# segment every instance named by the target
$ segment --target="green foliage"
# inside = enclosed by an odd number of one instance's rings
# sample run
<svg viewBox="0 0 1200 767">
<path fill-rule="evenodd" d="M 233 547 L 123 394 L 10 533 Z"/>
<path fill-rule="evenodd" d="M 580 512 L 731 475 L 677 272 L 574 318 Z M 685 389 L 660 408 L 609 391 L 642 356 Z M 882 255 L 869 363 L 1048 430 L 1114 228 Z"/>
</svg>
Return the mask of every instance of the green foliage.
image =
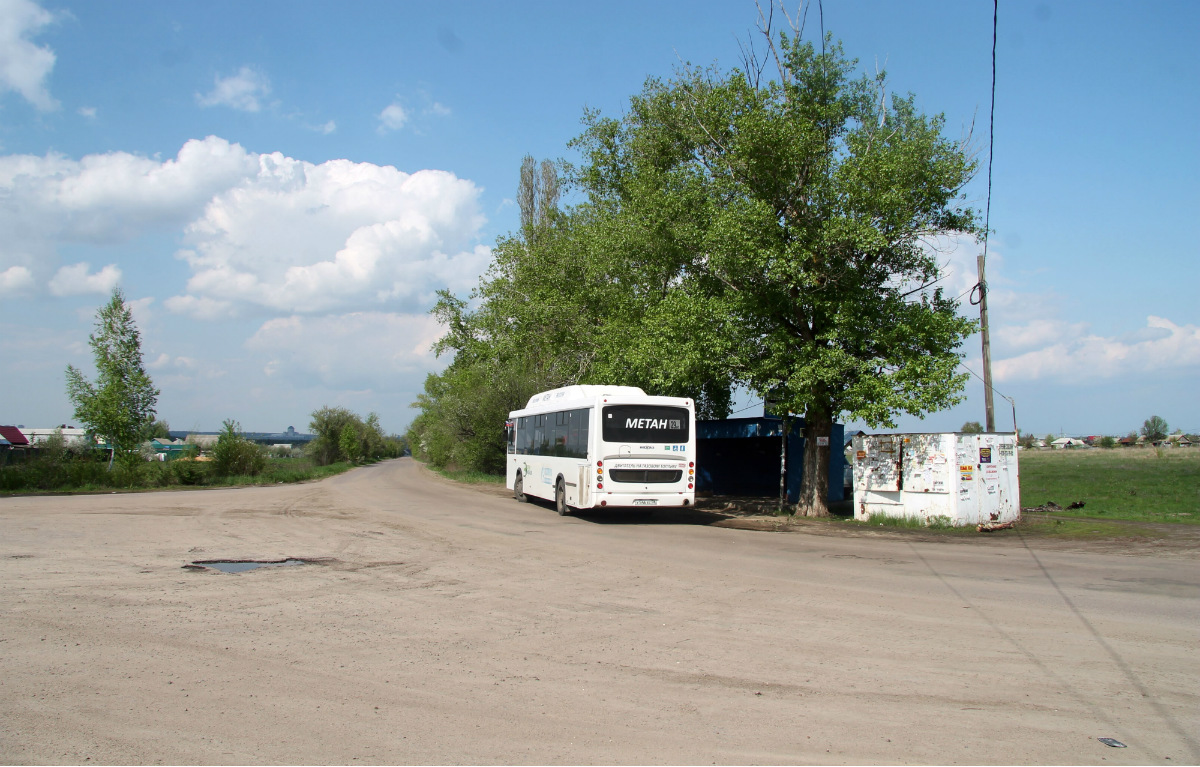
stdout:
<svg viewBox="0 0 1200 767">
<path fill-rule="evenodd" d="M 126 466 L 120 463 L 111 471 L 106 469 L 107 456 L 99 451 L 68 451 L 60 462 L 32 459 L 21 464 L 0 466 L 0 492 L 109 492 L 113 489 L 163 488 L 185 486 L 220 486 L 288 483 L 314 480 L 334 475 L 352 467 L 344 462 L 321 467 L 315 466 L 311 460 L 301 458 L 267 459 L 261 472 L 254 476 L 242 475 L 217 476 L 213 462 L 180 458 L 171 462 L 151 461 L 135 461 Z"/>
<path fill-rule="evenodd" d="M 238 422 L 228 418 L 223 423 L 223 429 L 211 451 L 214 472 L 219 476 L 256 476 L 263 471 L 266 461 L 265 451 L 258 445 L 244 436 Z"/>
<path fill-rule="evenodd" d="M 1141 430 L 1141 435 L 1145 437 L 1148 442 L 1158 442 L 1163 440 L 1167 437 L 1169 428 L 1166 420 L 1159 416 L 1154 415 L 1147 419 L 1144 423 Z"/>
<path fill-rule="evenodd" d="M 316 437 L 306 447 L 307 455 L 319 466 L 325 466 L 341 461 L 372 461 L 402 455 L 405 445 L 401 438 L 385 435 L 380 425 L 378 414 L 370 413 L 365 421 L 346 408 L 326 406 L 312 413 L 310 429 Z"/>
<path fill-rule="evenodd" d="M 120 288 L 114 288 L 109 302 L 99 309 L 96 316 L 95 330 L 89 338 L 98 375 L 94 383 L 72 366 L 67 366 L 66 375 L 68 396 L 75 406 L 75 417 L 88 428 L 89 433 L 98 435 L 110 445 L 114 457 L 135 455 L 140 443 L 145 440 L 150 426 L 154 421 L 158 393 L 143 366 L 139 333 Z"/>
<path fill-rule="evenodd" d="M 540 390 L 535 377 L 520 369 L 510 370 L 498 365 L 493 368 L 482 362 L 471 363 L 457 360 L 440 375 L 431 374 L 426 379 L 424 392 L 413 406 L 422 410 L 409 427 L 407 437 L 415 456 L 439 468 L 449 467 L 502 475 L 505 465 L 505 450 L 503 426 L 509 412 L 524 405 L 533 394 Z"/>
<path fill-rule="evenodd" d="M 159 419 L 152 422 L 148 428 L 146 434 L 146 439 L 150 440 L 155 439 L 170 439 L 170 427 L 168 421 Z"/>
<path fill-rule="evenodd" d="M 964 422 L 959 432 L 970 434 L 979 434 L 983 433 L 983 426 L 977 421 Z"/>
<path fill-rule="evenodd" d="M 186 486 L 196 486 L 205 484 L 209 477 L 208 463 L 197 461 L 191 458 L 180 458 L 166 464 L 169 468 L 175 483 Z"/>
<path fill-rule="evenodd" d="M 339 445 L 340 451 L 344 458 L 352 463 L 357 463 L 359 458 L 361 445 L 358 431 L 353 423 L 346 423 L 342 430 L 339 441 Z"/>
<path fill-rule="evenodd" d="M 1115 448 L 1117 444 L 1116 438 L 1109 436 L 1102 436 L 1098 443 L 1099 447 L 1107 449 Z"/>
</svg>

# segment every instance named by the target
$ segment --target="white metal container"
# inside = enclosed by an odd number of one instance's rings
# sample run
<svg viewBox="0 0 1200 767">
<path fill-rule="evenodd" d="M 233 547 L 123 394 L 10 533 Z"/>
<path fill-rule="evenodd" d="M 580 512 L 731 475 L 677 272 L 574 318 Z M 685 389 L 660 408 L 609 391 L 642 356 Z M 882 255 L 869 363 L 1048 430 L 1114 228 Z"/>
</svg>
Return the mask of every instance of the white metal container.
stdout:
<svg viewBox="0 0 1200 767">
<path fill-rule="evenodd" d="M 971 525 L 1012 522 L 1020 519 L 1019 476 L 1015 433 L 964 434 L 960 433 L 860 435 L 853 438 L 854 498 L 856 520 L 865 521 L 873 514 L 920 519 L 926 522 L 941 520 L 954 525 Z"/>
</svg>

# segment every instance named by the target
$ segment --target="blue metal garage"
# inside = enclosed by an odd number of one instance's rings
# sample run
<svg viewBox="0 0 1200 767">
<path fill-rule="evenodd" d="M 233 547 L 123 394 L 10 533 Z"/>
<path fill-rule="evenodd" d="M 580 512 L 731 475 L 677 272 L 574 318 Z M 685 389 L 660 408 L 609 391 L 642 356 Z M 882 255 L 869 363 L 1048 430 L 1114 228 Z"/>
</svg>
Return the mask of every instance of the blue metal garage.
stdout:
<svg viewBox="0 0 1200 767">
<path fill-rule="evenodd" d="M 716 495 L 745 495 L 779 497 L 783 420 L 778 417 L 766 416 L 755 418 L 740 418 L 717 421 L 697 421 L 697 491 L 708 491 Z M 805 440 L 802 435 L 805 419 L 792 416 L 789 420 L 786 459 L 788 502 L 795 503 L 798 499 L 802 475 Z M 843 501 L 844 425 L 836 423 L 832 427 L 829 475 L 829 502 Z"/>
</svg>

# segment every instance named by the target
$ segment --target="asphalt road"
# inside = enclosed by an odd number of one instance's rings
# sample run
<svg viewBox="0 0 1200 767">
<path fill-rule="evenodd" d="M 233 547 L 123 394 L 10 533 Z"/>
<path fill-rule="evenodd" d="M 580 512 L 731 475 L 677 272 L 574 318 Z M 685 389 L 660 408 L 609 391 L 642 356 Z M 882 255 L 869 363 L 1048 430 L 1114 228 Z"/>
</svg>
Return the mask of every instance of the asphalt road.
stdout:
<svg viewBox="0 0 1200 767">
<path fill-rule="evenodd" d="M 0 499 L 0 763 L 1164 763 L 1200 763 L 1200 570 L 1195 552 L 1151 557 L 1037 548 L 1037 543 L 949 543 L 740 530 L 620 514 L 559 518 L 551 509 L 448 483 L 401 459 L 314 484 L 207 491 Z M 314 563 L 231 574 L 185 567 L 201 560 L 292 558 Z M 1129 747 L 1107 748 L 1100 737 L 1113 737 Z"/>
</svg>

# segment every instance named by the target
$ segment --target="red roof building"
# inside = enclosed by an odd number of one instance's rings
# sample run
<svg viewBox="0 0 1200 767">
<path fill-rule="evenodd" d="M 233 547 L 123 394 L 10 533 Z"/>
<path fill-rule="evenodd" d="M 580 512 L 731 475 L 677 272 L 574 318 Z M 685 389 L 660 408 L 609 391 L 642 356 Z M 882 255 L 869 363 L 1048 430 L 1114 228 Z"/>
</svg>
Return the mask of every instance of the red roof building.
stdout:
<svg viewBox="0 0 1200 767">
<path fill-rule="evenodd" d="M 29 442 L 23 433 L 16 426 L 0 426 L 0 436 L 6 440 L 13 446 L 28 446 Z"/>
</svg>

